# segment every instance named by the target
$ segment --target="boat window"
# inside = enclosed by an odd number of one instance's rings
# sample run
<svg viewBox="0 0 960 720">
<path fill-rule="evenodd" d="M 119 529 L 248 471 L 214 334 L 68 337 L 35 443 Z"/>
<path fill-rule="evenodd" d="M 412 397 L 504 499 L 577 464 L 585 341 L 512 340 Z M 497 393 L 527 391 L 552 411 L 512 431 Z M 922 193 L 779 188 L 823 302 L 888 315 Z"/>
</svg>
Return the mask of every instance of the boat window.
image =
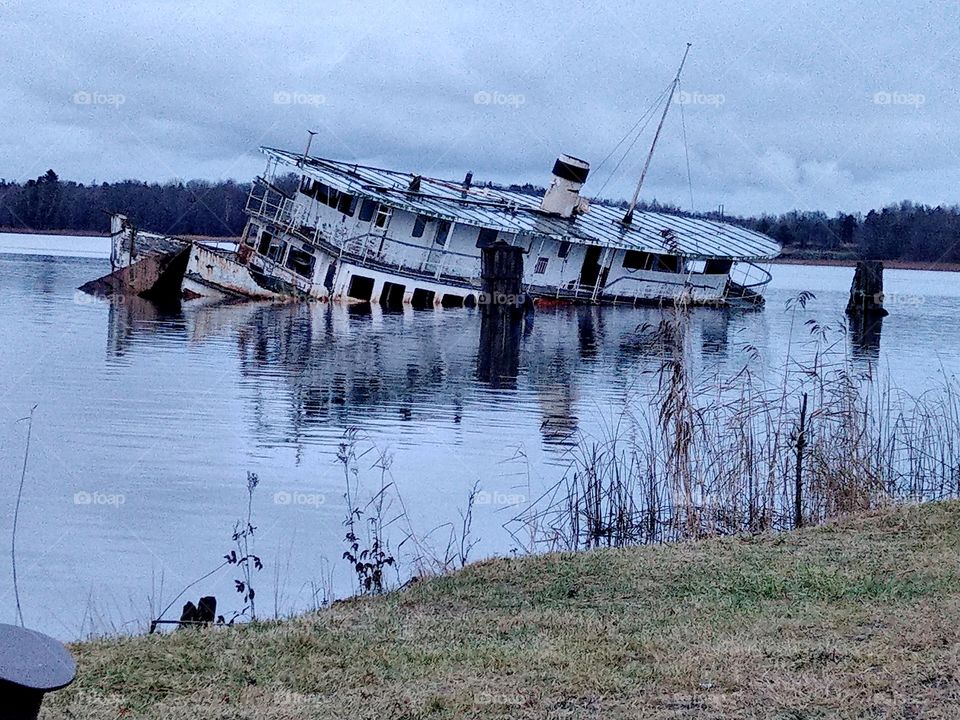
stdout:
<svg viewBox="0 0 960 720">
<path fill-rule="evenodd" d="M 622 265 L 625 269 L 632 270 L 642 270 L 649 269 L 652 265 L 653 257 L 648 253 L 642 251 L 628 250 L 624 256 Z"/>
<path fill-rule="evenodd" d="M 415 220 L 412 232 L 412 236 L 418 238 L 423 236 L 427 222 L 427 218 L 421 215 L 418 215 Z"/>
<path fill-rule="evenodd" d="M 435 292 L 431 290 L 416 288 L 413 293 L 411 300 L 412 307 L 416 309 L 425 309 L 434 308 Z"/>
<path fill-rule="evenodd" d="M 384 282 L 380 297 L 380 303 L 382 307 L 393 309 L 402 309 L 403 305 L 403 300 L 405 293 L 405 286 L 401 284 L 389 282 Z"/>
<path fill-rule="evenodd" d="M 441 220 L 437 224 L 437 229 L 435 237 L 435 243 L 438 245 L 445 245 L 450 231 L 451 225 L 449 221 Z"/>
<path fill-rule="evenodd" d="M 489 247 L 491 245 L 497 240 L 498 233 L 497 229 L 483 228 L 479 231 L 476 247 L 481 248 Z"/>
<path fill-rule="evenodd" d="M 373 278 L 357 275 L 351 277 L 347 292 L 348 297 L 368 303 L 371 299 L 375 283 Z"/>
<path fill-rule="evenodd" d="M 561 241 L 558 250 L 558 257 L 562 259 L 568 257 L 571 245 L 570 241 Z"/>
<path fill-rule="evenodd" d="M 337 209 L 342 213 L 348 216 L 352 217 L 354 213 L 356 205 L 356 197 L 353 196 L 346 193 L 340 193 Z"/>
<path fill-rule="evenodd" d="M 257 251 L 262 255 L 266 255 L 269 250 L 271 242 L 273 236 L 270 232 L 264 231 L 261 235 L 259 245 Z"/>
<path fill-rule="evenodd" d="M 664 272 L 677 273 L 682 272 L 684 263 L 682 258 L 674 255 L 654 254 L 641 251 L 630 250 L 625 253 L 622 264 L 625 269 L 632 270 L 650 270 L 658 272 Z"/>
<path fill-rule="evenodd" d="M 335 209 L 338 207 L 340 192 L 333 188 L 328 188 L 326 200 L 326 204 L 330 207 Z"/>
<path fill-rule="evenodd" d="M 714 258 L 706 261 L 706 262 L 703 272 L 707 274 L 725 275 L 729 273 L 732 267 L 732 261 L 724 258 Z"/>
<path fill-rule="evenodd" d="M 654 269 L 661 272 L 666 272 L 677 273 L 682 272 L 683 266 L 682 258 L 674 255 L 655 255 L 656 265 Z"/>
<path fill-rule="evenodd" d="M 301 179 L 300 192 L 309 196 L 313 194 L 314 188 L 314 184 L 313 180 L 307 177 L 304 177 Z"/>
<path fill-rule="evenodd" d="M 319 202 L 326 203 L 331 189 L 326 185 L 317 181 L 314 185 L 312 196 L 316 198 Z"/>
<path fill-rule="evenodd" d="M 245 244 L 251 247 L 256 246 L 257 237 L 259 230 L 259 226 L 253 223 L 251 223 L 248 228 L 247 236 L 245 240 Z"/>
<path fill-rule="evenodd" d="M 286 242 L 280 241 L 276 243 L 272 243 L 267 253 L 267 255 L 270 259 L 278 262 L 282 260 L 286 247 Z"/>
<path fill-rule="evenodd" d="M 375 226 L 379 228 L 385 228 L 387 225 L 392 214 L 392 207 L 384 205 L 380 205 L 378 209 L 375 221 Z"/>
<path fill-rule="evenodd" d="M 546 270 L 548 263 L 548 257 L 539 257 L 536 263 L 534 270 L 534 274 L 544 274 Z"/>
<path fill-rule="evenodd" d="M 359 220 L 363 221 L 367 221 L 371 220 L 377 208 L 377 204 L 375 201 L 368 199 L 364 199 L 362 202 L 359 214 Z"/>
<path fill-rule="evenodd" d="M 315 256 L 305 248 L 304 249 L 296 248 L 291 248 L 286 263 L 286 267 L 296 273 L 304 277 L 312 278 L 315 261 Z"/>
</svg>

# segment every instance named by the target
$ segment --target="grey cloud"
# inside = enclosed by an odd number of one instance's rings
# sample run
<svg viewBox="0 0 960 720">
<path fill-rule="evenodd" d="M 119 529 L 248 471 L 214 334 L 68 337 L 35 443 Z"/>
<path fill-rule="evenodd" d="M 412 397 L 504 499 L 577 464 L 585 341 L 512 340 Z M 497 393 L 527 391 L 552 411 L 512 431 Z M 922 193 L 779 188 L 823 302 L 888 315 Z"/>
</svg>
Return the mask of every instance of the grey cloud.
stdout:
<svg viewBox="0 0 960 720">
<path fill-rule="evenodd" d="M 690 101 L 673 108 L 643 196 L 689 206 L 680 110 L 686 127 L 696 202 L 700 209 L 724 203 L 728 212 L 749 213 L 793 209 L 863 209 L 904 198 L 925 202 L 955 202 L 945 179 L 960 176 L 960 98 L 956 90 L 959 8 L 935 3 L 877 3 L 865 8 L 821 2 L 753 3 L 600 4 L 499 3 L 322 5 L 296 2 L 282 6 L 213 4 L 8 3 L 0 7 L 5 49 L 0 65 L 0 95 L 7 115 L 0 128 L 0 177 L 32 177 L 51 167 L 74 179 L 233 177 L 246 180 L 261 169 L 257 144 L 301 148 L 308 128 L 320 131 L 312 146 L 318 154 L 454 177 L 472 169 L 480 180 L 544 183 L 555 154 L 566 151 L 598 164 L 670 80 L 686 40 L 694 43 L 682 85 Z M 603 193 L 622 197 L 631 193 L 653 125 Z M 599 191 L 612 164 L 596 174 L 587 190 Z M 76 93 L 92 93 L 90 103 L 76 103 Z"/>
</svg>

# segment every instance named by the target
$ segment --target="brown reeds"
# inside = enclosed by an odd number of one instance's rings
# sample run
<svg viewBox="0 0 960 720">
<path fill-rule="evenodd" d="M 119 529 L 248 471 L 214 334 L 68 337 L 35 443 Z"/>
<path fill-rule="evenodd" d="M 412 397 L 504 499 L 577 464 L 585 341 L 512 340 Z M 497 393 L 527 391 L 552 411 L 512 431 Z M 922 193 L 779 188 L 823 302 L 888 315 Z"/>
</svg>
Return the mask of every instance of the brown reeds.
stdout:
<svg viewBox="0 0 960 720">
<path fill-rule="evenodd" d="M 785 364 L 777 373 L 751 371 L 749 363 L 729 380 L 696 380 L 688 360 L 688 310 L 681 302 L 657 328 L 640 328 L 659 344 L 663 364 L 653 390 L 635 397 L 623 421 L 599 437 L 580 437 L 571 452 L 569 469 L 563 480 L 507 525 L 516 540 L 536 528 L 532 549 L 631 545 L 736 533 L 788 529 L 845 513 L 896 503 L 954 498 L 960 494 L 960 394 L 956 379 L 944 378 L 940 387 L 915 397 L 878 378 L 872 368 L 859 366 L 847 351 L 846 327 L 829 327 L 807 320 L 810 339 L 789 348 Z M 803 293 L 786 306 L 795 322 L 811 294 Z"/>
</svg>

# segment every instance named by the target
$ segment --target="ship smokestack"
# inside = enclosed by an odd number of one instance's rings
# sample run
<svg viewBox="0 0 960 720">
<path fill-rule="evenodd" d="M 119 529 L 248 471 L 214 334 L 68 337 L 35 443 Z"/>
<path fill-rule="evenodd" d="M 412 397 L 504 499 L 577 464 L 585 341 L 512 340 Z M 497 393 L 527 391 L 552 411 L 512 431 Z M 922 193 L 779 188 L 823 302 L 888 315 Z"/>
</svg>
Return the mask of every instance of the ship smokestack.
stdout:
<svg viewBox="0 0 960 720">
<path fill-rule="evenodd" d="M 561 155 L 556 161 L 553 169 L 551 182 L 542 200 L 541 211 L 567 218 L 571 217 L 577 210 L 581 203 L 581 199 L 579 193 L 589 173 L 589 163 L 568 155 Z"/>
</svg>

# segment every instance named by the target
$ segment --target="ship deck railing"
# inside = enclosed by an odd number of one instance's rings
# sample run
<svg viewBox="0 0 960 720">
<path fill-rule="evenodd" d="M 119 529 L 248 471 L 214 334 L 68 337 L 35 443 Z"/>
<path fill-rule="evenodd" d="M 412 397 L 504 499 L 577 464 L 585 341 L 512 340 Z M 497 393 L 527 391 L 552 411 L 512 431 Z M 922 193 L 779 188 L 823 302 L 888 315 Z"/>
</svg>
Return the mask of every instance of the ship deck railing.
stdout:
<svg viewBox="0 0 960 720">
<path fill-rule="evenodd" d="M 740 289 L 736 296 L 743 296 L 744 289 L 749 295 L 758 297 L 772 277 L 768 270 L 750 261 L 736 261 L 731 269 L 727 286 L 720 295 L 716 295 L 714 286 L 696 281 L 697 273 L 690 272 L 671 274 L 664 273 L 662 277 L 656 278 L 645 277 L 641 279 L 628 276 L 617 278 L 600 286 L 591 283 L 573 282 L 553 288 L 547 287 L 532 287 L 527 290 L 543 296 L 551 296 L 558 300 L 568 300 L 594 303 L 635 304 L 674 300 L 686 294 L 697 304 L 726 304 L 731 283 Z M 654 293 L 650 291 L 650 285 L 660 289 Z"/>
<path fill-rule="evenodd" d="M 771 280 L 772 276 L 769 269 L 751 261 L 736 261 L 731 269 L 730 278 L 731 282 L 747 290 L 758 292 L 762 291 Z"/>
<path fill-rule="evenodd" d="M 282 227 L 292 225 L 296 206 L 295 201 L 283 191 L 262 178 L 257 178 L 253 183 L 247 198 L 246 212 Z"/>
<path fill-rule="evenodd" d="M 321 248 L 359 266 L 410 277 L 432 280 L 472 288 L 480 285 L 480 255 L 453 251 L 439 245 L 427 246 L 394 239 L 383 233 L 364 233 L 339 242 L 331 238 L 318 227 L 307 225 L 301 206 L 279 189 L 259 178 L 253 185 L 246 204 L 246 211 L 251 218 L 273 226 L 275 232 L 286 234 Z M 263 263 L 265 272 L 281 275 L 289 281 L 302 280 L 275 259 L 256 253 Z"/>
<path fill-rule="evenodd" d="M 341 248 L 335 243 L 329 240 L 319 228 L 307 224 L 306 208 L 284 192 L 261 178 L 254 181 L 247 199 L 245 210 L 248 216 L 262 223 L 272 225 L 276 233 L 283 233 L 295 236 L 298 239 L 322 248 L 327 251 L 337 255 Z"/>
<path fill-rule="evenodd" d="M 344 241 L 341 250 L 343 257 L 360 266 L 445 282 L 453 282 L 459 285 L 477 286 L 480 281 L 480 255 L 453 251 L 437 245 L 427 246 L 401 241 L 379 233 L 366 233 Z"/>
<path fill-rule="evenodd" d="M 318 228 L 306 224 L 305 208 L 283 191 L 261 177 L 253 182 L 245 209 L 250 216 L 273 225 L 279 230 L 322 248 L 356 265 L 403 276 L 446 283 L 461 287 L 478 288 L 480 284 L 480 255 L 453 251 L 438 245 L 426 246 L 394 239 L 382 232 L 368 232 L 336 242 Z M 709 287 L 695 282 L 696 273 L 686 272 L 655 279 L 647 277 L 642 281 L 628 277 L 618 278 L 600 287 L 578 281 L 553 288 L 537 288 L 537 295 L 552 296 L 559 300 L 619 302 L 630 303 L 674 298 L 685 292 L 692 292 L 695 299 L 697 288 L 705 290 Z M 729 277 L 731 285 L 758 295 L 771 279 L 769 271 L 753 262 L 741 260 L 733 263 Z M 293 276 L 297 275 L 273 260 L 267 270 Z M 650 284 L 664 286 L 664 292 L 650 293 Z M 303 284 L 303 277 L 291 277 L 299 285 Z M 725 298 L 706 298 L 707 302 L 721 301 Z"/>
</svg>

